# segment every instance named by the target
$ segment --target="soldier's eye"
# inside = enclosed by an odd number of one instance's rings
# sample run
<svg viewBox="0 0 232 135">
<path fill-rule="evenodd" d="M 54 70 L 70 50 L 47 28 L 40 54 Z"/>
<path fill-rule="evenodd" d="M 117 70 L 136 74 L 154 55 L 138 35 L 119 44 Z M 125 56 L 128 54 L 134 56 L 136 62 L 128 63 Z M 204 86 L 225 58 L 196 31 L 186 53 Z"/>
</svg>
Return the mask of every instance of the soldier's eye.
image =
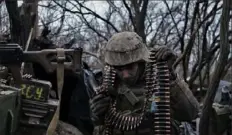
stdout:
<svg viewBox="0 0 232 135">
<path fill-rule="evenodd" d="M 116 68 L 116 70 L 121 72 L 122 70 L 123 72 L 123 68 Z"/>
<path fill-rule="evenodd" d="M 124 68 L 124 66 L 116 66 L 115 69 L 119 71 L 122 71 Z"/>
<path fill-rule="evenodd" d="M 125 68 L 129 70 L 133 69 L 134 65 L 130 64 L 132 65 L 129 65 Z"/>
<path fill-rule="evenodd" d="M 136 67 L 136 63 L 131 63 L 133 64 L 130 64 L 122 66 L 116 66 L 115 69 L 119 71 L 128 70 L 132 70 Z"/>
</svg>

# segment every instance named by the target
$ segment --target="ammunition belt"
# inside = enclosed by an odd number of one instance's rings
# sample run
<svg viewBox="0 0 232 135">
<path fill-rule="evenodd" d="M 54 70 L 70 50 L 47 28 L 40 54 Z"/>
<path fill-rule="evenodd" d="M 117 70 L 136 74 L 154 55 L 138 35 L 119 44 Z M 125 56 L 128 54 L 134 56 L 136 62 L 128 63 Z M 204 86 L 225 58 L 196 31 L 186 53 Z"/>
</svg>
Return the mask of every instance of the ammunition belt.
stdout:
<svg viewBox="0 0 232 135">
<path fill-rule="evenodd" d="M 168 66 L 166 62 L 157 62 L 155 61 L 154 52 L 151 53 L 151 59 L 150 57 L 151 61 L 152 59 L 151 66 L 154 71 L 151 73 L 149 74 L 154 74 L 151 76 L 155 77 L 155 88 L 154 86 L 147 89 L 153 89 L 152 91 L 155 97 L 158 97 L 154 100 L 155 102 L 157 107 L 157 111 L 154 114 L 154 134 L 157 135 L 170 135 L 171 133 L 171 123 L 170 104 L 170 74 Z"/>
<path fill-rule="evenodd" d="M 145 74 L 146 74 L 145 78 L 146 82 L 146 89 L 144 102 L 144 106 L 141 108 L 142 112 L 137 116 L 131 116 L 125 115 L 117 111 L 116 106 L 117 103 L 115 99 L 111 103 L 110 110 L 106 113 L 105 120 L 105 130 L 104 135 L 113 135 L 113 128 L 123 131 L 129 131 L 137 129 L 142 123 L 147 112 L 151 107 L 149 103 L 150 101 L 155 108 L 155 112 L 151 112 L 154 114 L 153 124 L 154 130 L 154 134 L 165 135 L 171 135 L 171 129 L 170 106 L 170 93 L 169 89 L 170 85 L 170 76 L 168 67 L 166 61 L 158 61 L 154 58 L 155 52 L 152 52 L 150 56 L 151 61 L 146 64 Z M 112 66 L 107 65 L 104 70 L 103 81 L 102 85 L 96 92 L 96 94 L 101 94 L 99 93 L 107 94 L 110 87 L 114 87 L 115 78 L 116 76 L 116 72 Z"/>
</svg>

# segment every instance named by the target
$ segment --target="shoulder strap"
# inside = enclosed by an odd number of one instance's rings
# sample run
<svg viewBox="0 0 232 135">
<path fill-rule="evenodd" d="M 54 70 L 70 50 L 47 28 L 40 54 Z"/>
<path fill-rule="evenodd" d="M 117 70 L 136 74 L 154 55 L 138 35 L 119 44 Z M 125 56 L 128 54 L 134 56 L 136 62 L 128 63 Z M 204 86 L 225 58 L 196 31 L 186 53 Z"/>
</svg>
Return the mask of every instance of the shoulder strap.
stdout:
<svg viewBox="0 0 232 135">
<path fill-rule="evenodd" d="M 56 49 L 57 51 L 57 88 L 58 92 L 59 102 L 58 106 L 54 115 L 47 130 L 46 135 L 53 135 L 57 126 L 57 125 L 59 121 L 60 108 L 61 98 L 62 91 L 63 87 L 64 73 L 64 66 L 65 56 L 64 49 L 62 48 L 58 48 Z"/>
</svg>

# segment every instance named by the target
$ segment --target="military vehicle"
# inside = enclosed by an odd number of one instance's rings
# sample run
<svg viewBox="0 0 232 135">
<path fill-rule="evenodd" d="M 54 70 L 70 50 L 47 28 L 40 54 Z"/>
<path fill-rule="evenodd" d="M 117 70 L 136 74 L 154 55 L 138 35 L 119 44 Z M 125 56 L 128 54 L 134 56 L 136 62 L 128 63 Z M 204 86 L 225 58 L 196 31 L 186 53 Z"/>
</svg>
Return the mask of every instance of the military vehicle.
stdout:
<svg viewBox="0 0 232 135">
<path fill-rule="evenodd" d="M 1 73 L 5 71 L 1 71 L 0 78 L 6 81 L 1 81 L 0 86 L 0 117 L 1 121 L 0 126 L 0 135 L 27 135 L 25 134 L 51 135 L 56 134 L 55 132 L 59 119 L 59 115 L 61 96 L 63 85 L 63 77 L 65 71 L 78 73 L 81 68 L 81 62 L 82 50 L 81 48 L 71 49 L 64 49 L 60 48 L 54 49 L 47 49 L 39 51 L 23 51 L 21 47 L 17 44 L 1 43 L 0 46 L 0 64 L 8 68 L 4 68 L 10 71 L 10 77 Z M 56 90 L 57 98 L 51 98 L 50 93 L 52 92 L 51 87 L 51 82 L 29 78 L 22 77 L 21 66 L 23 62 L 29 62 L 38 63 L 44 67 L 47 73 L 57 71 L 57 86 L 58 92 Z"/>
</svg>

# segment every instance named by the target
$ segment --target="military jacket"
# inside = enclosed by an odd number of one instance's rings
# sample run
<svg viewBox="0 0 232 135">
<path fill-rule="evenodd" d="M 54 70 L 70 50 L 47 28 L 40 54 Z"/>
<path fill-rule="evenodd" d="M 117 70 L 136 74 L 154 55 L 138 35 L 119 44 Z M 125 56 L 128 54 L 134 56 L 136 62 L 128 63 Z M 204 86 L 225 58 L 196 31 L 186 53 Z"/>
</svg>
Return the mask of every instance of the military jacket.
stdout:
<svg viewBox="0 0 232 135">
<path fill-rule="evenodd" d="M 178 127 L 178 122 L 180 122 L 184 121 L 189 122 L 193 120 L 197 117 L 199 108 L 199 104 L 189 88 L 186 82 L 178 76 L 177 77 L 171 84 L 171 90 L 170 88 L 171 97 L 171 106 L 172 128 L 172 135 L 177 135 L 179 134 Z M 130 104 L 123 94 L 120 94 L 121 89 L 125 89 L 125 87 L 121 85 L 118 89 L 119 95 L 117 98 L 117 107 L 125 113 L 128 114 L 135 114 L 139 112 L 144 100 L 143 91 L 145 90 L 143 86 L 137 86 L 137 88 L 132 88 L 131 91 L 138 97 L 139 101 L 138 103 L 134 105 L 134 106 Z M 153 135 L 153 129 L 152 125 L 153 125 L 152 121 L 152 116 L 148 115 L 143 122 L 139 128 L 134 131 L 127 131 L 125 132 L 114 129 L 112 134 L 117 135 Z M 104 126 L 100 125 L 96 126 L 94 131 L 94 135 L 100 135 L 104 134 Z"/>
</svg>

